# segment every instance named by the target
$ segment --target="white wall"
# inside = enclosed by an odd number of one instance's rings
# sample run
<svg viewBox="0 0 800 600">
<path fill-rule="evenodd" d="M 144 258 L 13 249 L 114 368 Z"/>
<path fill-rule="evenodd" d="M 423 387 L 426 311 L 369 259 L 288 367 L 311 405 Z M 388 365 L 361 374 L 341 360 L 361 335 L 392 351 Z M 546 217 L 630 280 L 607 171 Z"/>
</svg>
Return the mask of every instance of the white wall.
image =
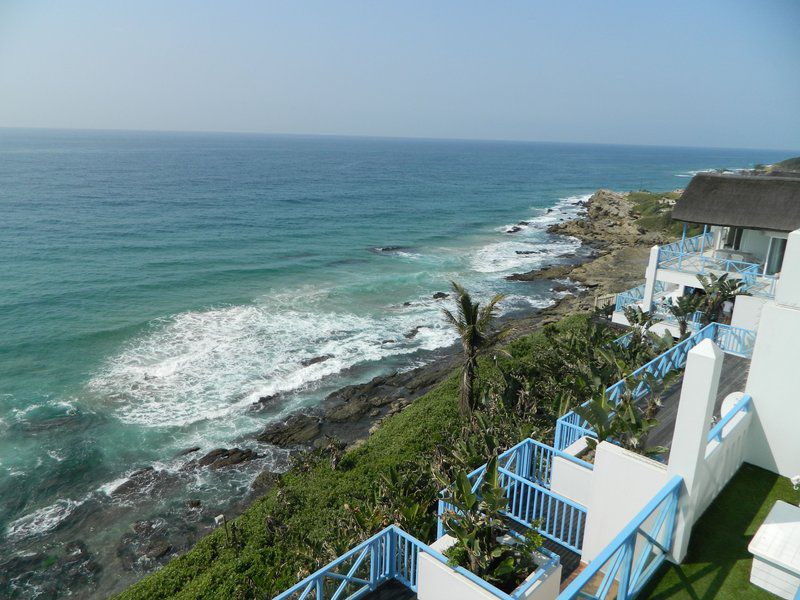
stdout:
<svg viewBox="0 0 800 600">
<path fill-rule="evenodd" d="M 734 309 L 731 321 L 731 326 L 757 331 L 759 324 L 763 307 L 768 299 L 752 296 L 738 296 L 735 300 Z"/>
<path fill-rule="evenodd" d="M 417 596 L 418 600 L 496 600 L 496 596 L 422 550 L 418 556 Z M 531 586 L 522 597 L 523 600 L 555 600 L 559 592 L 562 566 L 559 564 L 542 575 L 541 579 Z M 446 535 L 430 545 L 433 550 L 442 553 L 455 543 L 455 538 Z M 547 556 L 542 558 L 547 561 Z M 533 576 L 535 572 L 528 577 Z"/>
<path fill-rule="evenodd" d="M 666 466 L 607 442 L 602 442 L 597 446 L 591 484 L 581 560 L 588 562 L 595 558 L 642 509 L 668 481 Z"/>
<path fill-rule="evenodd" d="M 775 302 L 766 304 L 763 308 L 747 383 L 746 390 L 753 398 L 755 413 L 748 440 L 745 460 L 759 466 L 788 477 L 800 474 L 800 231 L 794 231 L 789 236 L 781 277 L 777 285 Z"/>
<path fill-rule="evenodd" d="M 556 493 L 587 507 L 590 500 L 591 481 L 593 474 L 593 470 L 561 457 L 555 455 L 552 463 L 550 489 Z M 566 453 L 576 456 L 587 447 L 586 438 L 582 438 L 565 449 Z"/>
<path fill-rule="evenodd" d="M 748 413 L 739 413 L 723 430 L 723 439 L 721 443 L 716 440 L 708 443 L 705 455 L 705 459 L 698 474 L 702 481 L 697 498 L 696 511 L 697 518 L 699 518 L 739 469 L 744 460 L 749 429 L 752 419 L 752 411 Z M 721 414 L 725 416 L 732 408 L 744 393 L 737 393 L 723 403 Z"/>
</svg>

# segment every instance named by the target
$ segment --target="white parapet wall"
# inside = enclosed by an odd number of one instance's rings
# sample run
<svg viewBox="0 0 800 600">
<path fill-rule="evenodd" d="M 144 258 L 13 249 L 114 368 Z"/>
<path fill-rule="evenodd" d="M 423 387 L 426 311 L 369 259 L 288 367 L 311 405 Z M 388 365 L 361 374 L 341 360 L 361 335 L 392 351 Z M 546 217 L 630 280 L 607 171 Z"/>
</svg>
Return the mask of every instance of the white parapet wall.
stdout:
<svg viewBox="0 0 800 600">
<path fill-rule="evenodd" d="M 789 234 L 780 278 L 777 284 L 775 301 L 764 304 L 761 315 L 746 390 L 753 397 L 754 417 L 748 438 L 745 460 L 756 465 L 788 477 L 800 474 L 800 229 Z"/>
<path fill-rule="evenodd" d="M 585 506 L 589 504 L 593 471 L 589 468 L 571 460 L 556 455 L 553 459 L 551 473 L 550 489 L 558 494 Z M 573 456 L 577 456 L 582 452 L 587 449 L 588 445 L 585 437 L 578 440 L 563 451 Z"/>
<path fill-rule="evenodd" d="M 601 442 L 597 447 L 588 500 L 586 504 L 588 511 L 585 529 L 581 560 L 587 562 L 593 560 L 616 536 L 650 501 L 666 484 L 669 479 L 665 465 L 607 442 Z"/>
<path fill-rule="evenodd" d="M 765 298 L 752 296 L 738 296 L 735 300 L 734 309 L 731 322 L 732 326 L 754 331 L 758 330 L 763 307 L 769 301 Z"/>
<path fill-rule="evenodd" d="M 421 551 L 418 558 L 417 596 L 418 600 L 490 600 L 498 597 L 426 552 Z M 559 593 L 562 566 L 558 563 L 548 571 L 520 597 L 524 600 L 555 600 Z M 455 543 L 455 539 L 446 534 L 431 545 L 432 550 L 442 553 Z M 542 564 L 550 558 L 541 556 Z M 528 578 L 535 576 L 535 571 Z"/>
</svg>

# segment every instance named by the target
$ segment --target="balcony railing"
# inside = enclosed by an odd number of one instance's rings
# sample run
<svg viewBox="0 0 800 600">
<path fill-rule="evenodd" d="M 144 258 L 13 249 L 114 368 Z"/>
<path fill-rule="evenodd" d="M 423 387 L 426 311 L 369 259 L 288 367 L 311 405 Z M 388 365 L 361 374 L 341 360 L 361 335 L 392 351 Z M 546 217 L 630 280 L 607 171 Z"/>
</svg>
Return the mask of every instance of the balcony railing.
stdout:
<svg viewBox="0 0 800 600">
<path fill-rule="evenodd" d="M 749 394 L 745 394 L 727 414 L 722 417 L 708 433 L 707 442 L 717 441 L 718 443 L 722 443 L 724 435 L 724 429 L 738 414 L 746 414 L 750 411 L 752 404 L 752 399 Z"/>
<path fill-rule="evenodd" d="M 586 514 L 586 507 L 549 490 L 553 458 L 558 456 L 591 470 L 593 465 L 533 439 L 526 439 L 503 453 L 498 458 L 500 480 L 506 491 L 508 505 L 504 515 L 528 528 L 534 528 L 543 536 L 577 553 L 581 551 Z M 474 493 L 483 481 L 487 465 L 483 464 L 468 475 Z M 453 506 L 443 500 L 439 500 L 438 516 L 449 510 L 453 510 Z M 439 519 L 437 537 L 444 535 L 443 522 Z"/>
<path fill-rule="evenodd" d="M 737 276 L 744 281 L 744 291 L 755 296 L 770 298 L 774 297 L 777 275 L 767 275 L 762 272 L 763 265 L 757 263 L 716 256 L 712 248 L 713 236 L 711 232 L 707 233 L 668 244 L 660 247 L 657 264 L 657 268 L 696 274 L 706 274 L 712 272 L 726 272 Z"/>
<path fill-rule="evenodd" d="M 615 302 L 615 310 L 616 312 L 624 310 L 625 307 L 643 300 L 644 297 L 645 283 L 638 286 L 617 294 Z M 654 288 L 654 293 L 657 294 L 664 292 L 666 284 L 661 281 L 656 281 Z"/>
<path fill-rule="evenodd" d="M 672 550 L 674 528 L 683 480 L 679 475 L 671 479 L 622 531 L 600 552 L 559 596 L 558 600 L 590 599 L 601 600 L 608 598 L 627 600 L 636 597 Z"/>
<path fill-rule="evenodd" d="M 727 353 L 742 357 L 750 357 L 755 341 L 755 332 L 719 323 L 711 323 L 694 334 L 671 348 L 606 389 L 605 393 L 611 402 L 618 403 L 624 392 L 632 387 L 632 393 L 635 401 L 639 401 L 652 391 L 647 380 L 651 377 L 661 382 L 670 371 L 682 369 L 686 363 L 689 351 L 705 339 L 711 339 Z M 572 410 L 558 419 L 556 425 L 554 447 L 562 451 L 575 442 L 585 436 L 596 437 L 589 423 Z M 591 400 L 582 405 L 588 405 Z"/>
<path fill-rule="evenodd" d="M 713 241 L 713 232 L 707 232 L 696 236 L 681 240 L 659 247 L 658 268 L 667 268 L 675 270 L 682 270 L 683 262 L 684 258 L 691 256 L 699 256 L 706 248 L 710 248 Z"/>
</svg>

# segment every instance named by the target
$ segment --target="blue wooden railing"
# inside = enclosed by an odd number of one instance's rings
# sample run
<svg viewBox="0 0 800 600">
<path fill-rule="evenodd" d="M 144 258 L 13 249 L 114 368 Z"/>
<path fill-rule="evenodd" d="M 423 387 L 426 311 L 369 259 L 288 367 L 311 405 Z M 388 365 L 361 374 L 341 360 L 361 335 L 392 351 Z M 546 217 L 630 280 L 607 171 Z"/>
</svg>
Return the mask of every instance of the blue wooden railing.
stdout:
<svg viewBox="0 0 800 600">
<path fill-rule="evenodd" d="M 703 254 L 706 249 L 710 250 L 713 239 L 712 231 L 703 234 L 668 244 L 660 247 L 657 264 L 658 268 L 693 273 L 704 274 L 712 271 L 723 272 L 739 275 L 744 282 L 744 290 L 752 295 L 770 298 L 774 297 L 777 278 L 775 275 L 763 275 L 761 264 L 721 257 L 707 256 Z"/>
<path fill-rule="evenodd" d="M 685 257 L 701 254 L 706 248 L 710 248 L 713 240 L 713 232 L 707 232 L 696 236 L 684 239 L 668 244 L 659 247 L 658 268 L 667 268 L 675 270 L 682 270 L 683 262 Z"/>
<path fill-rule="evenodd" d="M 669 372 L 681 369 L 685 366 L 689 351 L 705 339 L 710 339 L 719 345 L 721 349 L 727 353 L 743 357 L 750 357 L 755 341 L 755 332 L 719 323 L 711 323 L 697 332 L 639 368 L 606 389 L 605 394 L 613 403 L 618 403 L 624 392 L 633 386 L 632 394 L 637 402 L 651 392 L 648 381 L 649 376 L 658 381 L 662 381 Z M 556 424 L 554 444 L 555 449 L 562 451 L 575 442 L 585 436 L 595 436 L 588 422 L 573 411 L 569 411 L 557 420 Z M 583 406 L 588 405 L 590 401 L 586 401 Z"/>
<path fill-rule="evenodd" d="M 638 594 L 663 562 L 672 549 L 673 535 L 682 483 L 681 476 L 675 476 L 666 484 L 622 531 L 600 552 L 559 596 L 558 600 L 588 599 L 603 600 L 610 597 L 619 600 L 629 600 Z"/>
<path fill-rule="evenodd" d="M 644 297 L 645 283 L 617 294 L 615 302 L 615 311 L 622 311 L 626 306 L 642 301 Z M 667 285 L 662 281 L 656 281 L 654 285 L 654 293 L 657 294 L 665 291 Z"/>
<path fill-rule="evenodd" d="M 707 442 L 717 441 L 720 444 L 723 440 L 723 435 L 724 429 L 739 413 L 746 414 L 750 411 L 752 404 L 752 399 L 749 394 L 745 394 L 734 406 L 731 410 L 718 421 L 708 434 Z"/>
<path fill-rule="evenodd" d="M 526 439 L 498 456 L 500 479 L 506 490 L 508 505 L 504 513 L 508 517 L 529 528 L 534 528 L 542 535 L 578 553 L 582 545 L 586 511 L 585 507 L 549 490 L 553 458 L 557 456 L 591 470 L 594 465 L 532 439 Z M 474 493 L 483 481 L 487 465 L 483 464 L 468 475 Z M 439 500 L 438 515 L 455 508 L 444 500 Z M 444 528 L 440 517 L 437 534 L 437 538 L 444 535 Z M 440 495 L 446 496 L 446 489 Z"/>
<path fill-rule="evenodd" d="M 449 558 L 392 524 L 274 598 L 274 600 L 354 600 L 374 591 L 389 580 L 395 579 L 415 593 L 418 589 L 419 552 L 423 552 L 445 565 L 449 564 Z M 542 547 L 539 552 L 548 558 L 523 585 L 510 594 L 504 592 L 462 567 L 450 567 L 492 595 L 503 600 L 518 600 L 536 583 L 559 564 L 560 556 Z"/>
</svg>

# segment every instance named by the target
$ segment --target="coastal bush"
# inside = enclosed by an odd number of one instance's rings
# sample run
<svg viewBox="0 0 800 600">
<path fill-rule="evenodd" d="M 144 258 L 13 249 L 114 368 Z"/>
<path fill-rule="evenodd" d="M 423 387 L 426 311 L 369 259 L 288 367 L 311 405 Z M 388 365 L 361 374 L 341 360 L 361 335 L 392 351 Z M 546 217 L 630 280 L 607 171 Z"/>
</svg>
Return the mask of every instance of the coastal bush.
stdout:
<svg viewBox="0 0 800 600">
<path fill-rule="evenodd" d="M 680 196 L 680 191 L 661 192 L 657 193 L 644 190 L 629 193 L 628 197 L 633 203 L 633 211 L 636 218 L 636 224 L 645 230 L 662 233 L 670 237 L 681 236 L 683 224 L 673 220 L 671 216 L 674 203 Z M 702 227 L 693 223 L 687 230 L 687 235 L 696 235 L 702 232 Z"/>
<path fill-rule="evenodd" d="M 532 434 L 541 439 L 550 440 L 555 419 L 565 409 L 586 398 L 578 383 L 587 377 L 599 385 L 611 384 L 623 369 L 637 365 L 608 366 L 616 345 L 608 345 L 616 334 L 593 322 L 589 315 L 576 315 L 508 343 L 501 352 L 482 357 L 476 387 L 478 399 L 472 420 L 461 419 L 458 408 L 459 378 L 454 374 L 399 413 L 387 418 L 364 443 L 341 454 L 335 446 L 303 454 L 266 495 L 256 501 L 236 520 L 236 543 L 227 543 L 224 531 L 216 530 L 197 543 L 193 549 L 119 595 L 124 600 L 166 598 L 267 598 L 284 590 L 389 523 L 396 523 L 418 538 L 431 541 L 436 521 L 437 476 L 452 482 L 459 470 L 469 470 L 485 462 L 493 454 Z"/>
</svg>

